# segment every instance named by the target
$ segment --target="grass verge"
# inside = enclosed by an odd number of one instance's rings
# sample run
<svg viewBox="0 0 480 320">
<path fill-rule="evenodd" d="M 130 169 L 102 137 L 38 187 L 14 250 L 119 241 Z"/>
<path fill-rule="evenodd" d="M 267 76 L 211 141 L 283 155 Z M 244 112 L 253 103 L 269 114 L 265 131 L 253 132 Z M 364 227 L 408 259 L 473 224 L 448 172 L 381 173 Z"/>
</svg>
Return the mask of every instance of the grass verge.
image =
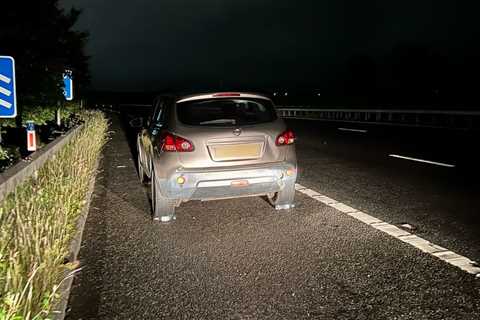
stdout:
<svg viewBox="0 0 480 320">
<path fill-rule="evenodd" d="M 65 264 L 64 261 L 69 252 L 69 245 L 76 232 L 76 222 L 85 203 L 85 198 L 90 180 L 94 174 L 96 162 L 107 139 L 108 122 L 102 113 L 97 111 L 81 112 L 80 117 L 84 120 L 84 126 L 71 141 L 40 169 L 36 178 L 27 181 L 21 185 L 0 204 L 0 319 L 46 319 L 49 313 L 66 269 L 76 269 L 73 263 Z"/>
</svg>

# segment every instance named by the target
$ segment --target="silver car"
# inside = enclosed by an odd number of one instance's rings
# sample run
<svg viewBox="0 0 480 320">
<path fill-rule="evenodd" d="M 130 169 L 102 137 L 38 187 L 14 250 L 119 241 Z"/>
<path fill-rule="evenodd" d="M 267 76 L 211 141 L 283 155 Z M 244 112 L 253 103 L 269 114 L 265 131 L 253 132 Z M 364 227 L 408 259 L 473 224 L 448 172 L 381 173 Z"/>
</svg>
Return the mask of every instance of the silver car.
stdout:
<svg viewBox="0 0 480 320">
<path fill-rule="evenodd" d="M 216 93 L 185 96 L 160 96 L 155 99 L 153 107 L 154 111 L 145 128 L 138 134 L 138 169 L 141 182 L 151 181 L 151 192 L 153 219 L 157 221 L 168 222 L 175 219 L 175 208 L 185 201 L 194 200 L 208 200 L 254 196 L 266 196 L 275 209 L 288 209 L 294 207 L 295 183 L 297 176 L 297 164 L 294 144 L 295 135 L 277 115 L 272 101 L 265 96 L 257 94 L 233 92 Z"/>
</svg>

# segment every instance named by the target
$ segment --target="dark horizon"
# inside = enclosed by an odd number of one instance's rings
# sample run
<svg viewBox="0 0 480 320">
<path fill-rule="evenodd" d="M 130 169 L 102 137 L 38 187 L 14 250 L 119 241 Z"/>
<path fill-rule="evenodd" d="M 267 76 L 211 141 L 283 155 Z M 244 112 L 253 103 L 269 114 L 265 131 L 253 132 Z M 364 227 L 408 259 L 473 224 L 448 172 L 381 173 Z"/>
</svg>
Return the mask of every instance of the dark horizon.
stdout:
<svg viewBox="0 0 480 320">
<path fill-rule="evenodd" d="M 66 9 L 75 6 L 84 10 L 75 28 L 90 31 L 90 39 L 87 45 L 87 54 L 91 55 L 92 88 L 97 91 L 137 92 L 142 91 L 163 91 L 169 88 L 191 89 L 212 88 L 260 88 L 265 89 L 284 88 L 289 89 L 316 88 L 339 95 L 366 96 L 378 93 L 386 94 L 393 90 L 415 96 L 469 94 L 474 88 L 467 79 L 475 75 L 478 69 L 479 46 L 475 36 L 480 28 L 475 22 L 475 8 L 457 3 L 421 2 L 405 1 L 400 4 L 369 1 L 360 3 L 332 1 L 321 3 L 306 1 L 294 4 L 264 0 L 250 3 L 235 1 L 210 1 L 200 4 L 189 0 L 181 4 L 171 1 L 160 2 L 140 1 L 133 8 L 131 2 L 117 1 L 66 0 L 61 3 Z"/>
</svg>

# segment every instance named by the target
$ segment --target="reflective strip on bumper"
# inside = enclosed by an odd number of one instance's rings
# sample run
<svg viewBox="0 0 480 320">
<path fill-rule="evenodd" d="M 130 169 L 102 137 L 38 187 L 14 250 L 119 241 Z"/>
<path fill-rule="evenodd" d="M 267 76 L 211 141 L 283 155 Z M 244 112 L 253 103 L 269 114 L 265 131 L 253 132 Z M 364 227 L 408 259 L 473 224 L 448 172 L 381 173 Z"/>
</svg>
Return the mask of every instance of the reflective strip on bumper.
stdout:
<svg viewBox="0 0 480 320">
<path fill-rule="evenodd" d="M 232 182 L 237 180 L 233 180 L 229 179 L 230 180 L 210 181 L 200 181 L 197 185 L 198 188 L 219 187 L 222 186 L 230 186 Z M 273 177 L 261 177 L 257 178 L 243 179 L 243 180 L 247 181 L 249 185 L 260 183 L 265 183 L 274 182 L 278 180 Z"/>
</svg>

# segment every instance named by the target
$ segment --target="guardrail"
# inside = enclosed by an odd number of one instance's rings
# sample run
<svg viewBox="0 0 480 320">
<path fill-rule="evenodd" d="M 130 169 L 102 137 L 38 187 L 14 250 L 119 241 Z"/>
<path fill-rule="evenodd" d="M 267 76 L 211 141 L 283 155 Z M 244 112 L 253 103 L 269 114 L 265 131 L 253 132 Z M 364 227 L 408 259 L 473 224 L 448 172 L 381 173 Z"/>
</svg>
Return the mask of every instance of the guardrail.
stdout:
<svg viewBox="0 0 480 320">
<path fill-rule="evenodd" d="M 27 160 L 23 159 L 19 162 L 0 174 L 0 202 L 11 192 L 15 190 L 17 186 L 29 178 L 36 175 L 37 172 L 44 164 L 48 160 L 53 156 L 67 143 L 72 139 L 83 126 L 84 125 L 80 125 L 71 129 L 64 134 L 48 144 L 46 146 L 30 155 Z"/>
<path fill-rule="evenodd" d="M 279 106 L 277 109 L 279 116 L 283 118 L 302 119 L 337 122 L 358 123 L 380 125 L 434 128 L 443 128 L 463 130 L 472 130 L 480 128 L 480 112 L 476 111 L 412 110 L 388 109 L 345 109 L 323 108 L 287 107 Z"/>
<path fill-rule="evenodd" d="M 278 115 L 283 118 L 302 119 L 324 121 L 354 123 L 360 123 L 372 125 L 381 125 L 428 128 L 443 128 L 461 130 L 480 130 L 480 111 L 433 110 L 426 110 L 416 109 L 412 110 L 398 109 L 386 109 L 338 108 L 327 107 L 321 108 L 311 108 L 304 106 L 292 107 L 294 106 L 277 106 Z M 151 107 L 151 104 L 119 104 L 118 107 Z M 101 108 L 113 112 L 120 112 L 112 105 L 97 105 Z"/>
</svg>

